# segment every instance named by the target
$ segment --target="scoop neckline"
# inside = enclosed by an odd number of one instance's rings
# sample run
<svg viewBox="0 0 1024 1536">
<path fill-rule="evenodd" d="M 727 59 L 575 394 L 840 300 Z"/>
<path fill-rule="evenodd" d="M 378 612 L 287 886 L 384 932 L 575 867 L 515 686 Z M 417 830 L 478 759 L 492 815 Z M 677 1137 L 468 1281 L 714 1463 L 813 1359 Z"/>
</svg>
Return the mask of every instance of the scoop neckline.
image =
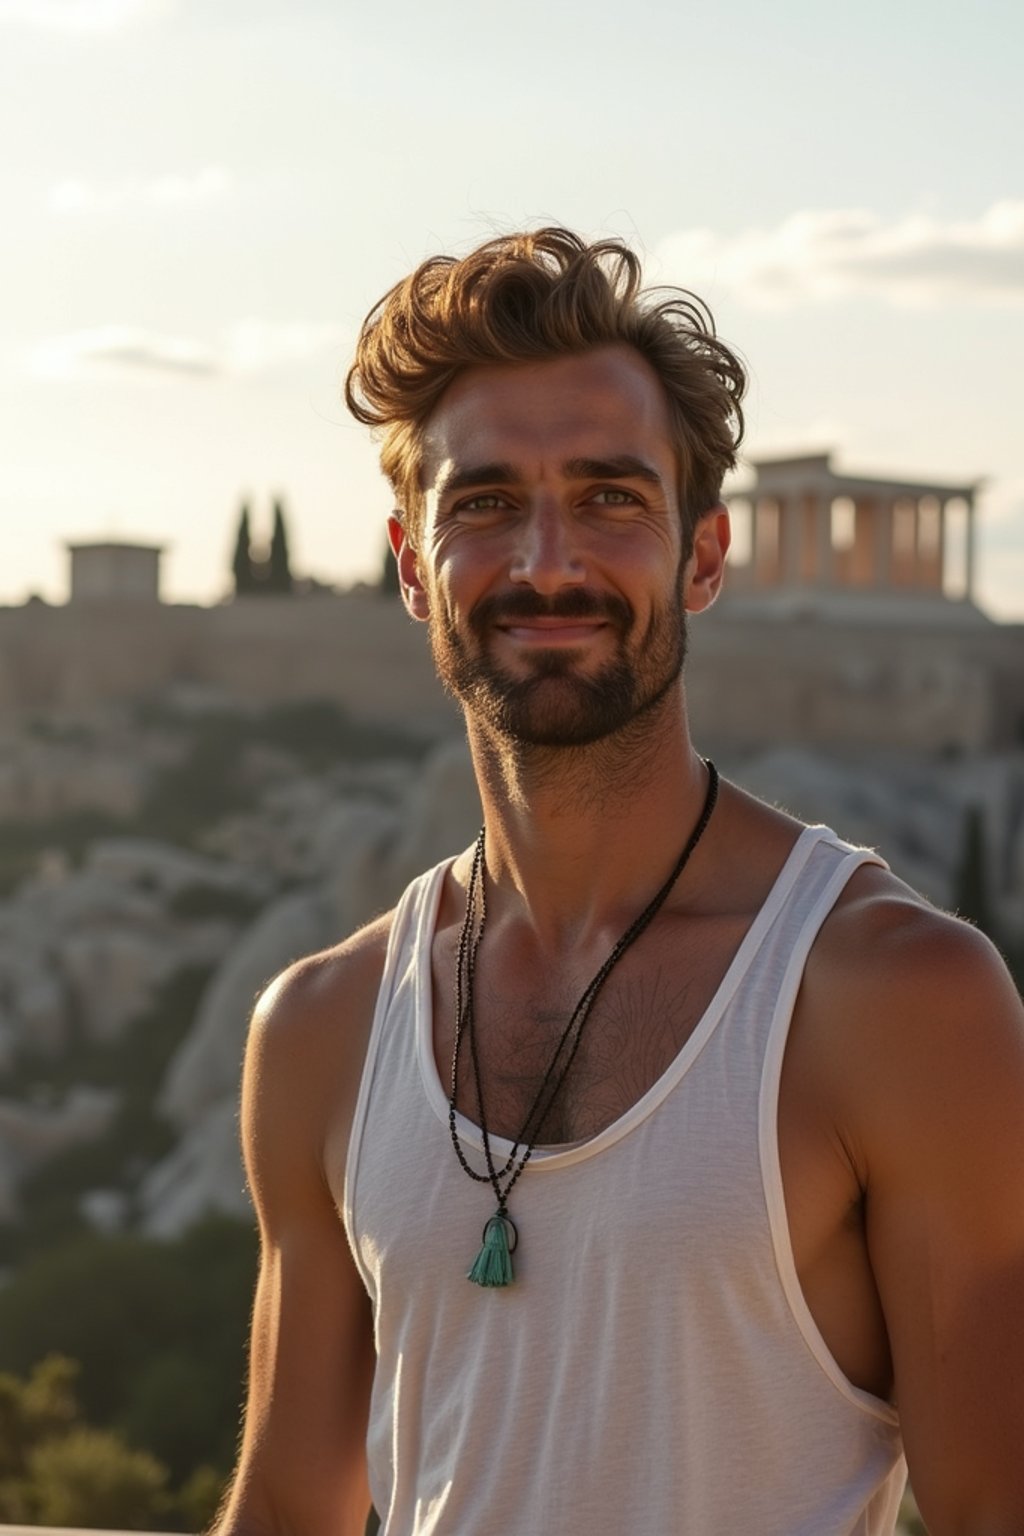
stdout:
<svg viewBox="0 0 1024 1536">
<path fill-rule="evenodd" d="M 648 1090 L 621 1115 L 594 1136 L 576 1143 L 534 1147 L 523 1176 L 565 1167 L 606 1150 L 642 1123 L 689 1072 L 712 1036 L 728 1004 L 816 844 L 832 833 L 822 824 L 802 828 L 766 896 L 743 937 L 701 1017 L 680 1050 Z M 415 979 L 416 1048 L 423 1087 L 432 1110 L 447 1128 L 449 1120 L 449 1102 L 433 1057 L 432 941 L 446 875 L 455 861 L 454 857 L 437 866 L 431 876 L 433 883 L 421 910 Z M 483 1153 L 482 1131 L 473 1121 L 456 1110 L 455 1127 L 461 1143 Z M 494 1155 L 505 1162 L 515 1143 L 491 1132 L 488 1138 Z"/>
</svg>

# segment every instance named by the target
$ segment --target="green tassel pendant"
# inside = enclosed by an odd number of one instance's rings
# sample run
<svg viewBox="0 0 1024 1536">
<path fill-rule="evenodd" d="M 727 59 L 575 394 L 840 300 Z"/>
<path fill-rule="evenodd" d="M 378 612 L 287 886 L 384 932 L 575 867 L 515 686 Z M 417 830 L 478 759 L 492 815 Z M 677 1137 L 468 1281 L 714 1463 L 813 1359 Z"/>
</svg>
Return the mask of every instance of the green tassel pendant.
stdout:
<svg viewBox="0 0 1024 1536">
<path fill-rule="evenodd" d="M 500 1210 L 488 1220 L 483 1230 L 482 1246 L 467 1276 L 472 1282 L 485 1287 L 502 1287 L 510 1285 L 514 1279 L 512 1256 L 518 1242 L 517 1229 L 508 1214 Z"/>
</svg>

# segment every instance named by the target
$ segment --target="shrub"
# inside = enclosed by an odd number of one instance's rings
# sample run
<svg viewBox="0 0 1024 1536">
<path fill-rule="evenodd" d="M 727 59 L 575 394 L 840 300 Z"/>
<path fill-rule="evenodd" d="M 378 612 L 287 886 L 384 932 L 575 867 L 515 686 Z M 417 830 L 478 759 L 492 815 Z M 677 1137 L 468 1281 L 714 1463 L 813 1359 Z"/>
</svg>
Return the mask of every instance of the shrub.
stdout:
<svg viewBox="0 0 1024 1536">
<path fill-rule="evenodd" d="M 150 1530 L 160 1525 L 171 1504 L 167 1491 L 168 1471 L 148 1452 L 131 1450 L 115 1434 L 79 1426 L 60 1438 L 43 1441 L 29 1456 L 29 1482 L 36 1521 L 45 1525 L 78 1526 L 126 1530 Z"/>
</svg>

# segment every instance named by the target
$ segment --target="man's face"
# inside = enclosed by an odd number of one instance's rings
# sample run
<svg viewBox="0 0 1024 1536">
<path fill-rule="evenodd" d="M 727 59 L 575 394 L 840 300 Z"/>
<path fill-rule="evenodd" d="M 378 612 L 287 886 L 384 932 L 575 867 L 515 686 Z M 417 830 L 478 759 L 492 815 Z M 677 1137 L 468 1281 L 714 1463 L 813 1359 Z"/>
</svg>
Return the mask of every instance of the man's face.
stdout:
<svg viewBox="0 0 1024 1536">
<path fill-rule="evenodd" d="M 622 730 L 676 688 L 685 653 L 684 552 L 677 485 L 678 470 L 664 393 L 651 367 L 629 347 L 610 347 L 538 364 L 487 366 L 466 371 L 449 387 L 427 426 L 424 447 L 425 516 L 416 564 L 420 616 L 429 619 L 432 646 L 440 677 L 472 715 L 510 741 L 539 746 L 582 746 Z"/>
</svg>

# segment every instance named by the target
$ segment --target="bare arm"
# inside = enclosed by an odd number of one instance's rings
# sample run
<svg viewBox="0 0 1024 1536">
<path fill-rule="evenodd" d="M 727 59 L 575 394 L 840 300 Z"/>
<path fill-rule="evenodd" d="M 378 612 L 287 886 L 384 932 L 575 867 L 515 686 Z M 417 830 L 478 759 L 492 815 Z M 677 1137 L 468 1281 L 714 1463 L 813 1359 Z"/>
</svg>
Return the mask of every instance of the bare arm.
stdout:
<svg viewBox="0 0 1024 1536">
<path fill-rule="evenodd" d="M 379 923 L 336 952 L 301 963 L 275 982 L 256 1006 L 246 1058 L 242 1107 L 243 1147 L 261 1232 L 261 1261 L 253 1316 L 248 1399 L 239 1468 L 215 1536 L 363 1536 L 370 1501 L 365 1464 L 365 1437 L 374 1358 L 370 1307 L 324 1172 L 327 1146 L 345 1153 L 386 941 L 386 927 Z M 331 1170 L 338 1189 L 341 1170 Z"/>
<path fill-rule="evenodd" d="M 896 1396 L 914 1491 L 931 1536 L 1011 1536 L 1024 1530 L 1024 1010 L 1004 966 L 987 940 L 966 926 L 931 911 L 881 903 L 859 925 L 859 978 L 851 974 L 839 1005 L 867 1047 L 851 1054 L 847 1130 L 865 1187 L 868 1244 L 892 1348 Z"/>
</svg>

